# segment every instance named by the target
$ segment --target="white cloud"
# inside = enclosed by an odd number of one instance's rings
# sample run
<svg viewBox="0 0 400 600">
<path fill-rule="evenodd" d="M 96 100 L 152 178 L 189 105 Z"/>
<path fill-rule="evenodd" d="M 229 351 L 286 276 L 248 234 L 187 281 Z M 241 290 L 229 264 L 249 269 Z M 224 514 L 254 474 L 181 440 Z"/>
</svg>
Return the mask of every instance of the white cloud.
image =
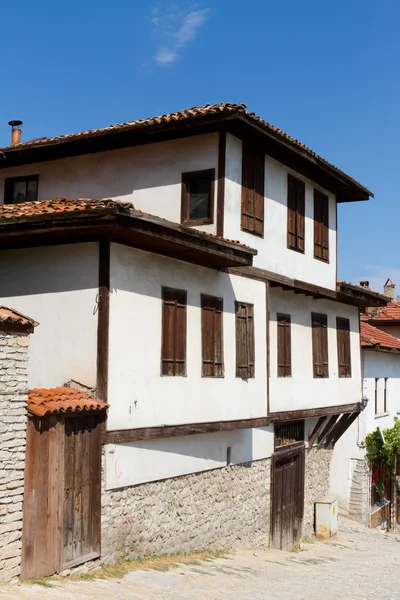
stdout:
<svg viewBox="0 0 400 600">
<path fill-rule="evenodd" d="M 157 41 L 158 47 L 153 60 L 160 66 L 170 66 L 178 60 L 181 50 L 194 40 L 200 29 L 209 17 L 210 9 L 206 8 L 199 8 L 199 4 L 192 4 L 188 7 L 182 9 L 176 2 L 172 2 L 163 7 L 159 5 L 154 6 L 151 12 L 150 21 L 152 28 L 152 35 Z"/>
</svg>

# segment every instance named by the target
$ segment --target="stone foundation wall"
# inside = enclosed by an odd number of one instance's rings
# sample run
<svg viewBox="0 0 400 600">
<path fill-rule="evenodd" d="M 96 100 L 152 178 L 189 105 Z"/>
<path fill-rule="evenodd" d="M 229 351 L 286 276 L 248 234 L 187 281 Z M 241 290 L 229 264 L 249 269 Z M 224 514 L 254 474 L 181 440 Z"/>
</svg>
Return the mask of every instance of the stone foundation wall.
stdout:
<svg viewBox="0 0 400 600">
<path fill-rule="evenodd" d="M 333 449 L 320 449 L 312 448 L 310 452 L 305 454 L 305 487 L 304 510 L 303 535 L 309 536 L 314 534 L 314 503 L 319 499 L 326 497 L 329 493 L 330 481 L 330 465 Z"/>
<path fill-rule="evenodd" d="M 0 333 L 0 581 L 7 581 L 19 575 L 21 564 L 22 510 L 23 502 L 26 435 L 26 419 L 27 364 L 29 340 L 29 336 Z"/>
<path fill-rule="evenodd" d="M 270 458 L 253 462 L 139 485 L 115 491 L 102 491 L 102 561 L 111 562 L 123 557 L 134 557 L 155 554 L 186 552 L 207 548 L 226 549 L 241 546 L 251 547 L 268 544 L 270 519 Z"/>
</svg>

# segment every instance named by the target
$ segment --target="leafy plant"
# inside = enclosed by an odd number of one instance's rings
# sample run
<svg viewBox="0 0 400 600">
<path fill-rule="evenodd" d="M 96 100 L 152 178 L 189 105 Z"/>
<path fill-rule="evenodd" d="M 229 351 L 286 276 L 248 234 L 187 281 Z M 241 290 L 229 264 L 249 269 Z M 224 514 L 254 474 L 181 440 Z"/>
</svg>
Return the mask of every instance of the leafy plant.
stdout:
<svg viewBox="0 0 400 600">
<path fill-rule="evenodd" d="M 380 498 L 383 498 L 385 494 L 385 480 L 382 478 L 380 478 L 374 485 L 374 487 Z"/>
</svg>

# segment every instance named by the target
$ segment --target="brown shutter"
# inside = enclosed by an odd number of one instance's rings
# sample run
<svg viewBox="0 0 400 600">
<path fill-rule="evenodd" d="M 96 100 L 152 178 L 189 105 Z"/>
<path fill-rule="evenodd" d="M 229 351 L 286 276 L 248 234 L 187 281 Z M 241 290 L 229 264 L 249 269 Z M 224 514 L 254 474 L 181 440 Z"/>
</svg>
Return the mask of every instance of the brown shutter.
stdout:
<svg viewBox="0 0 400 600">
<path fill-rule="evenodd" d="M 351 377 L 351 359 L 350 336 L 350 324 L 349 319 L 341 318 L 337 317 L 337 334 L 338 356 L 338 367 L 339 377 Z"/>
<path fill-rule="evenodd" d="M 328 356 L 327 318 L 326 315 L 312 313 L 312 334 L 313 356 L 313 365 L 314 377 L 328 377 L 329 373 Z"/>
<path fill-rule="evenodd" d="M 265 156 L 263 153 L 253 149 L 246 144 L 243 144 L 242 175 L 242 204 L 241 225 L 242 229 L 256 235 L 263 236 L 264 232 L 264 206 Z"/>
<path fill-rule="evenodd" d="M 201 296 L 202 318 L 202 377 L 223 377 L 223 350 L 222 329 L 223 307 L 223 299 L 203 295 Z"/>
<path fill-rule="evenodd" d="M 287 244 L 289 248 L 304 252 L 305 246 L 305 183 L 290 175 L 288 175 L 288 193 L 287 198 L 288 220 L 287 222 L 288 232 Z"/>
<path fill-rule="evenodd" d="M 237 302 L 235 303 L 236 315 L 236 376 L 245 379 L 251 378 L 255 376 L 255 352 L 254 329 L 254 320 L 253 305 Z"/>
<path fill-rule="evenodd" d="M 314 256 L 323 260 L 329 261 L 329 198 L 318 190 L 314 190 Z"/>
<path fill-rule="evenodd" d="M 278 335 L 278 377 L 284 377 L 291 376 L 291 331 L 290 327 L 291 323 L 290 316 L 279 314 L 277 315 Z"/>
<path fill-rule="evenodd" d="M 265 174 L 264 155 L 258 157 L 258 164 L 254 164 L 254 232 L 260 236 L 264 236 L 264 198 Z M 263 163 L 259 163 L 261 159 Z"/>
<path fill-rule="evenodd" d="M 186 291 L 162 288 L 162 344 L 161 371 L 162 375 L 174 376 L 186 374 L 186 312 L 187 296 Z"/>
</svg>

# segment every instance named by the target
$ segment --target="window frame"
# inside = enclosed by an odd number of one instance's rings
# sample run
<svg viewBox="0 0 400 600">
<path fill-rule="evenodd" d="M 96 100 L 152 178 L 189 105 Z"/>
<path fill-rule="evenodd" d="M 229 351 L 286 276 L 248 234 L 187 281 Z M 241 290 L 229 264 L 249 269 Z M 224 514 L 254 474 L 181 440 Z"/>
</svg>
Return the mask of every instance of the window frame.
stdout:
<svg viewBox="0 0 400 600">
<path fill-rule="evenodd" d="M 313 373 L 313 377 L 318 379 L 329 378 L 329 353 L 328 330 L 328 319 L 326 314 L 316 313 L 312 312 L 311 315 L 312 343 Z M 317 357 L 318 349 L 316 342 L 319 344 L 321 356 Z M 320 373 L 317 372 L 319 363 L 320 365 Z M 319 339 L 315 340 L 317 336 Z"/>
<path fill-rule="evenodd" d="M 27 186 L 29 181 L 36 181 L 36 198 L 32 201 L 37 201 L 38 196 L 39 182 L 39 174 L 28 175 L 15 177 L 6 177 L 4 185 L 4 204 L 14 204 L 13 199 L 14 183 L 26 182 L 26 191 L 27 192 Z M 25 198 L 27 196 L 26 192 Z"/>
<path fill-rule="evenodd" d="M 254 304 L 247 303 L 245 302 L 235 301 L 235 314 L 236 360 L 236 377 L 245 380 L 255 378 L 255 337 L 254 314 Z M 238 336 L 239 324 L 243 322 L 242 319 L 245 319 L 245 330 L 247 351 L 243 352 L 241 351 L 239 335 Z M 239 357 L 246 353 L 247 355 L 247 359 L 246 364 L 239 364 Z M 244 307 L 246 313 L 244 317 L 239 315 L 239 309 Z"/>
<path fill-rule="evenodd" d="M 242 166 L 241 189 L 241 230 L 251 235 L 254 235 L 260 238 L 264 238 L 265 226 L 265 152 L 259 148 L 252 146 L 247 142 L 243 142 L 242 149 Z M 260 223 L 260 231 L 255 230 L 257 223 Z"/>
<path fill-rule="evenodd" d="M 291 315 L 281 313 L 277 313 L 276 319 L 277 325 L 277 377 L 292 377 L 291 337 Z M 283 337 L 283 346 L 280 342 L 281 338 L 279 331 L 284 328 Z"/>
<path fill-rule="evenodd" d="M 304 181 L 289 173 L 288 172 L 287 179 L 287 248 L 305 255 L 305 205 L 306 185 Z M 290 239 L 294 235 L 294 242 Z M 290 221 L 294 220 L 294 224 Z M 293 232 L 291 229 L 293 224 Z M 300 191 L 301 193 L 299 198 Z"/>
<path fill-rule="evenodd" d="M 351 347 L 350 324 L 350 319 L 342 317 L 336 317 L 337 348 L 338 362 L 338 378 L 351 378 Z M 341 346 L 343 343 L 343 357 L 341 354 Z"/>
<path fill-rule="evenodd" d="M 185 290 L 163 286 L 161 289 L 161 356 L 160 373 L 162 377 L 185 377 L 187 374 L 187 291 Z M 166 345 L 168 342 L 166 335 L 168 327 L 166 320 L 166 306 L 171 306 L 172 301 L 165 298 L 166 293 L 176 295 L 173 300 L 175 308 L 175 313 L 172 320 L 173 322 L 170 333 L 172 341 L 172 357 L 166 356 Z M 184 309 L 182 352 L 182 358 L 177 357 L 177 344 L 179 337 L 177 329 L 179 325 L 177 317 L 177 312 L 178 306 Z M 173 363 L 172 373 L 167 372 L 169 363 Z M 177 364 L 183 364 L 181 371 L 177 373 Z M 179 302 L 179 295 L 182 295 L 184 302 Z"/>
<path fill-rule="evenodd" d="M 329 232 L 329 196 L 318 189 L 314 188 L 314 258 L 328 264 L 330 263 Z M 323 255 L 325 250 L 326 256 Z"/>
<path fill-rule="evenodd" d="M 383 414 L 387 414 L 387 391 L 388 377 L 384 377 L 384 389 L 383 408 Z"/>
<path fill-rule="evenodd" d="M 207 294 L 201 294 L 201 335 L 202 357 L 202 378 L 223 378 L 224 374 L 223 322 L 223 298 L 214 296 Z M 206 346 L 206 333 L 211 333 L 212 342 L 211 349 L 212 359 L 207 357 Z M 205 311 L 212 311 L 213 313 L 211 332 L 208 331 L 205 315 Z M 210 372 L 207 367 L 212 362 Z M 219 318 L 220 325 L 218 326 L 217 314 Z M 219 350 L 219 361 L 218 358 L 218 348 Z"/>
<path fill-rule="evenodd" d="M 210 224 L 214 224 L 215 192 L 215 168 L 182 173 L 181 190 L 181 224 L 188 226 L 194 226 Z M 210 178 L 210 216 L 206 218 L 192 219 L 190 217 L 190 181 L 196 178 Z"/>
</svg>

